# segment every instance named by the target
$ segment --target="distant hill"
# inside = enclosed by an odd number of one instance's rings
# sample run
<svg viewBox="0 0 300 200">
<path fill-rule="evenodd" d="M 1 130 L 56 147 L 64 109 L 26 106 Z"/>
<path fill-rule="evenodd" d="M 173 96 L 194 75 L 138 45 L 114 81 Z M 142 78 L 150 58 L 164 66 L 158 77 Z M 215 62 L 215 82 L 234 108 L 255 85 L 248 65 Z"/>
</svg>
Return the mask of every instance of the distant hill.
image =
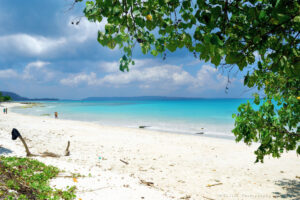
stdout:
<svg viewBox="0 0 300 200">
<path fill-rule="evenodd" d="M 89 97 L 81 100 L 84 101 L 133 101 L 150 100 L 176 100 L 193 99 L 202 99 L 200 98 L 191 98 L 177 97 L 173 97 L 155 96 L 141 96 L 137 97 Z"/>
<path fill-rule="evenodd" d="M 17 94 L 12 92 L 2 91 L 1 92 L 3 96 L 10 96 L 13 100 L 14 101 L 56 101 L 60 99 L 52 98 L 38 98 L 30 99 L 32 98 L 23 97 Z"/>
<path fill-rule="evenodd" d="M 28 98 L 22 97 L 15 93 L 11 92 L 1 91 L 2 95 L 5 96 L 10 96 L 13 100 L 18 101 L 28 100 Z"/>
</svg>

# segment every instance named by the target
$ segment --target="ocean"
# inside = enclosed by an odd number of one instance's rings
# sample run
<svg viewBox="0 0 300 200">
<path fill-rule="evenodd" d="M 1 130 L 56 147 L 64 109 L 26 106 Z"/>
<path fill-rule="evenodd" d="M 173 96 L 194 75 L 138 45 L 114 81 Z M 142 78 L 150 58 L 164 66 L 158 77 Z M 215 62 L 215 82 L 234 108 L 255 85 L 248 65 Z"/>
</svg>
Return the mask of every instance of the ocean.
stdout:
<svg viewBox="0 0 300 200">
<path fill-rule="evenodd" d="M 240 104 L 247 102 L 247 99 L 174 99 L 172 100 L 113 100 L 91 101 L 41 101 L 42 105 L 29 108 L 18 107 L 13 109 L 14 112 L 30 115 L 44 116 L 49 115 L 54 118 L 54 112 L 58 112 L 59 119 L 67 119 L 93 122 L 103 125 L 137 128 L 145 125 L 145 129 L 186 134 L 198 134 L 202 132 L 205 136 L 235 138 L 231 132 L 234 126 L 234 121 L 232 118 L 232 113 L 237 113 L 237 109 Z"/>
</svg>

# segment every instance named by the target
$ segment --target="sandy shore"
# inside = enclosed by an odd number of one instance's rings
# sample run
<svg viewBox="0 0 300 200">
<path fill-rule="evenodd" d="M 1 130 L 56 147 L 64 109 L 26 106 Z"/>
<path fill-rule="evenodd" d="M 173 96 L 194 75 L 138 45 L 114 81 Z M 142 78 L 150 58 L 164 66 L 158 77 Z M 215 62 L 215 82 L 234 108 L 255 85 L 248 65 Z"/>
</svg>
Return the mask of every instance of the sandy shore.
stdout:
<svg viewBox="0 0 300 200">
<path fill-rule="evenodd" d="M 71 141 L 70 156 L 57 158 L 46 157 L 48 158 L 37 157 L 37 159 L 65 170 L 65 174 L 78 173 L 85 176 L 74 182 L 72 178 L 63 177 L 56 179 L 51 183 L 57 187 L 64 187 L 68 185 L 76 185 L 78 189 L 77 198 L 88 199 L 197 199 L 271 199 L 275 198 L 296 199 L 300 196 L 300 168 L 300 158 L 296 156 L 296 152 L 285 153 L 280 159 L 266 158 L 264 163 L 254 163 L 255 157 L 254 152 L 256 145 L 249 147 L 242 143 L 236 143 L 230 140 L 206 137 L 197 135 L 185 135 L 157 132 L 138 129 L 111 127 L 85 122 L 55 119 L 45 116 L 29 116 L 13 113 L 9 109 L 7 115 L 0 113 L 0 155 L 9 155 L 26 156 L 20 140 L 12 141 L 10 133 L 13 128 L 17 128 L 27 140 L 32 152 L 37 153 L 48 151 L 62 155 L 68 140 Z M 140 180 L 155 183 L 149 186 L 142 184 Z M 11 108 L 15 103 L 9 103 L 4 105 Z M 122 163 L 120 159 L 129 163 Z"/>
</svg>

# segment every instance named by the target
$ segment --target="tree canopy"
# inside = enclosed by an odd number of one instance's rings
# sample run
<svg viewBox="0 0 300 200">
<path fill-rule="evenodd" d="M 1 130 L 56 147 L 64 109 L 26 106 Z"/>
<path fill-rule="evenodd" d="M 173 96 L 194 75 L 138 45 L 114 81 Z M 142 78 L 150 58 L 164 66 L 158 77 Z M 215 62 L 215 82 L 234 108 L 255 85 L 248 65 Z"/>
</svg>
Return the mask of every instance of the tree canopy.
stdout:
<svg viewBox="0 0 300 200">
<path fill-rule="evenodd" d="M 9 96 L 2 96 L 2 94 L 0 91 L 0 102 L 10 101 L 13 99 Z"/>
<path fill-rule="evenodd" d="M 124 52 L 124 56 L 120 59 L 120 71 L 129 70 L 129 65 L 134 63 L 132 56 L 133 47 L 139 45 L 144 54 L 150 53 L 154 56 L 161 54 L 164 58 L 167 52 L 173 52 L 179 49 L 186 49 L 199 59 L 212 63 L 217 67 L 233 67 L 237 66 L 239 70 L 248 72 L 244 79 L 244 85 L 262 91 L 263 95 L 255 94 L 254 106 L 249 102 L 239 106 L 238 113 L 233 115 L 236 127 L 232 130 L 236 137 L 236 141 L 243 141 L 249 145 L 253 142 L 259 142 L 260 146 L 255 152 L 258 161 L 263 161 L 265 155 L 271 155 L 278 158 L 283 151 L 295 150 L 300 155 L 300 129 L 299 125 L 300 115 L 300 52 L 299 47 L 300 15 L 300 4 L 295 0 L 167 0 L 94 0 L 86 2 L 84 13 L 89 21 L 105 23 L 105 30 L 98 32 L 98 41 L 102 46 L 106 46 L 112 49 L 118 47 Z M 84 0 L 74 0 L 79 3 Z"/>
</svg>

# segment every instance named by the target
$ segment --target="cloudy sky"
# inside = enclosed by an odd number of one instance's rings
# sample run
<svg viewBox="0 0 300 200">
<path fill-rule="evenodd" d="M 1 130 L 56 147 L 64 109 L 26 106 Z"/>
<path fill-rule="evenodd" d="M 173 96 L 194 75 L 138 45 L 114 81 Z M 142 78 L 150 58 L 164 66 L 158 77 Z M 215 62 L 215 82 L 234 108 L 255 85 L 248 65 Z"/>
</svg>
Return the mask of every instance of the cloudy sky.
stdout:
<svg viewBox="0 0 300 200">
<path fill-rule="evenodd" d="M 83 16 L 83 4 L 76 5 L 73 9 L 69 9 L 73 0 L 50 0 L 46 1 L 36 0 L 1 0 L 0 7 L 0 91 L 11 91 L 27 97 L 49 97 L 78 99 L 91 96 L 148 96 L 152 95 L 167 96 L 220 98 L 239 98 L 251 96 L 241 82 L 243 74 L 231 72 L 231 82 L 227 95 L 225 91 L 227 80 L 227 73 L 216 69 L 212 64 L 199 61 L 186 51 L 182 50 L 172 53 L 167 53 L 167 59 L 163 60 L 161 56 L 154 57 L 150 55 L 143 55 L 137 47 L 134 52 L 134 58 L 137 64 L 131 67 L 129 72 L 119 72 L 118 67 L 119 58 L 123 55 L 118 49 L 112 50 L 103 47 L 97 43 L 97 30 L 104 28 L 103 24 L 89 22 Z M 81 20 L 78 26 L 70 24 L 80 18 Z"/>
</svg>

